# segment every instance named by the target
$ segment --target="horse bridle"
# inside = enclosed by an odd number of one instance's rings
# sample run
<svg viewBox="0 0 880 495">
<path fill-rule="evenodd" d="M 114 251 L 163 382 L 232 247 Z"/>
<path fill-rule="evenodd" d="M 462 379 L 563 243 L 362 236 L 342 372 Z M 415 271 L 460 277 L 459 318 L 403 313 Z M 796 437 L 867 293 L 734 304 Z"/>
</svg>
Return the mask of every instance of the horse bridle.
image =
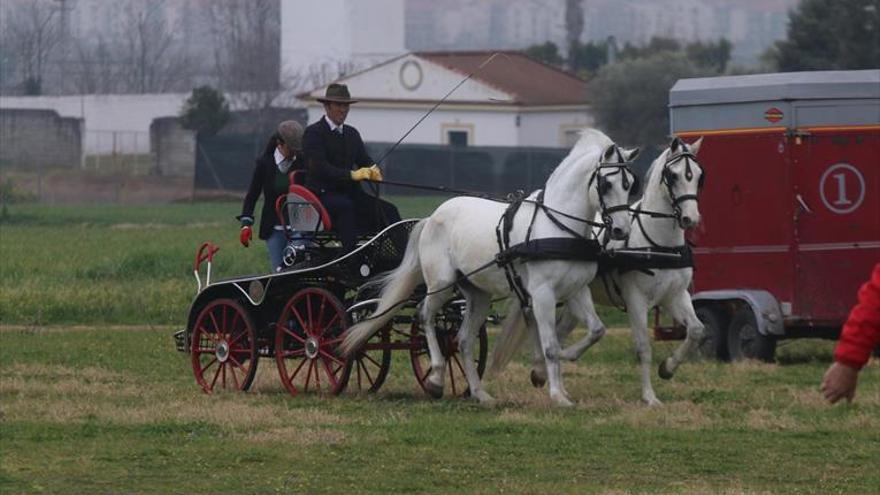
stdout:
<svg viewBox="0 0 880 495">
<path fill-rule="evenodd" d="M 613 163 L 609 162 L 600 162 L 598 167 L 592 173 L 587 185 L 588 191 L 594 181 L 597 183 L 597 194 L 599 201 L 601 218 L 605 227 L 610 230 L 612 224 L 611 215 L 618 211 L 629 210 L 629 204 L 625 203 L 617 206 L 607 207 L 604 198 L 604 194 L 608 188 L 609 183 L 608 179 L 619 173 L 622 175 L 622 186 L 626 191 L 630 191 L 630 184 L 628 174 L 633 176 L 633 182 L 632 187 L 636 186 L 638 179 L 628 167 L 632 162 L 625 161 L 619 149 L 615 145 L 615 150 L 620 162 Z M 602 175 L 600 172 L 604 169 L 615 169 L 613 172 Z"/>
<path fill-rule="evenodd" d="M 662 183 L 666 186 L 672 204 L 673 216 L 677 221 L 681 222 L 681 203 L 689 200 L 698 201 L 698 194 L 702 188 L 705 180 L 705 171 L 699 164 L 695 155 L 689 151 L 681 151 L 668 158 L 664 164 L 661 179 Z M 687 194 L 676 196 L 674 192 L 673 187 L 676 177 L 670 170 L 670 166 L 683 159 L 685 160 L 685 178 L 689 183 L 693 178 L 694 174 L 691 165 L 691 159 L 700 167 L 701 173 L 697 186 L 698 187 L 697 194 Z"/>
</svg>

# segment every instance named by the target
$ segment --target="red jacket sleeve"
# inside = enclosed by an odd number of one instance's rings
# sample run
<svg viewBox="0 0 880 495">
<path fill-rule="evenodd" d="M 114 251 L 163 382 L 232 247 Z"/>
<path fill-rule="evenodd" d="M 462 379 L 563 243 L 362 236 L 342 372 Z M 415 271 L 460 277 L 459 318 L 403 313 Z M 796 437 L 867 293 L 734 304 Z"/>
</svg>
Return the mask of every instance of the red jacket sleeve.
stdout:
<svg viewBox="0 0 880 495">
<path fill-rule="evenodd" d="M 871 352 L 880 342 L 880 262 L 874 267 L 871 279 L 858 290 L 858 302 L 852 310 L 844 327 L 834 353 L 835 360 L 843 364 L 859 369 L 869 360 Z"/>
</svg>

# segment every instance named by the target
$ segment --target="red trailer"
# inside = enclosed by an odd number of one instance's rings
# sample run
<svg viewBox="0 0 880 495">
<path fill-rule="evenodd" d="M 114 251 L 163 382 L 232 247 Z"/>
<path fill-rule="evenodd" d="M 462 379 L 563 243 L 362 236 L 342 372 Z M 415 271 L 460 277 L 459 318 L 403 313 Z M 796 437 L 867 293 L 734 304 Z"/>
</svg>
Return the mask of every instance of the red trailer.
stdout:
<svg viewBox="0 0 880 495">
<path fill-rule="evenodd" d="M 798 337 L 835 337 L 856 299 L 857 288 L 869 278 L 873 264 L 880 262 L 880 70 L 786 73 L 679 80 L 670 92 L 671 133 L 689 140 L 704 136 L 699 158 L 706 171 L 707 182 L 699 198 L 703 225 L 690 236 L 695 246 L 694 305 L 718 344 L 712 349 L 721 358 L 751 357 L 772 361 L 778 339 Z"/>
</svg>

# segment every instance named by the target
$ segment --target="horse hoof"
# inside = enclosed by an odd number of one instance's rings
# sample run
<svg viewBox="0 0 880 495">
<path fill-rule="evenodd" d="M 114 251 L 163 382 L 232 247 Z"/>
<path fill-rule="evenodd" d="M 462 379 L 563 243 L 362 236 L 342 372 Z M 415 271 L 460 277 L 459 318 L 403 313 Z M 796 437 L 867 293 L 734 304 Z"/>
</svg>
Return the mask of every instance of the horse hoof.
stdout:
<svg viewBox="0 0 880 495">
<path fill-rule="evenodd" d="M 545 385 L 546 381 L 546 377 L 544 377 L 539 374 L 533 369 L 530 373 L 530 378 L 532 385 L 536 388 L 541 388 Z"/>
<path fill-rule="evenodd" d="M 574 402 L 573 402 L 567 397 L 563 395 L 559 395 L 551 398 L 556 406 L 569 408 L 574 406 Z"/>
<path fill-rule="evenodd" d="M 665 359 L 660 365 L 658 371 L 659 376 L 661 379 L 668 380 L 673 377 L 673 372 L 668 369 L 666 363 Z"/>
<path fill-rule="evenodd" d="M 474 397 L 478 402 L 481 406 L 489 408 L 494 407 L 497 403 L 496 399 L 484 391 L 482 391 L 474 396 Z"/>
<path fill-rule="evenodd" d="M 444 392 L 444 388 L 442 385 L 438 385 L 434 383 L 427 379 L 424 383 L 424 389 L 427 394 L 431 397 L 435 399 L 442 399 Z"/>
</svg>

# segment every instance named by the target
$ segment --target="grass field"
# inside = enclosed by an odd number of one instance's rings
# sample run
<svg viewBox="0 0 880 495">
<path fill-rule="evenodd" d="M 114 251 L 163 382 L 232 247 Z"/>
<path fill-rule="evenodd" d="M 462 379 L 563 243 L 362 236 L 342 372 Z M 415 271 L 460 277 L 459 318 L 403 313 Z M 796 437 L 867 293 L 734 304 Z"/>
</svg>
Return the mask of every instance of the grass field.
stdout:
<svg viewBox="0 0 880 495">
<path fill-rule="evenodd" d="M 262 360 L 252 393 L 204 395 L 195 384 L 187 356 L 176 352 L 170 334 L 182 326 L 195 288 L 190 266 L 195 247 L 206 239 L 221 245 L 215 277 L 255 272 L 266 266 L 264 243 L 244 249 L 237 245 L 236 203 L 215 203 L 156 207 L 63 207 L 12 205 L 0 229 L 0 493 L 738 493 L 877 493 L 880 489 L 880 368 L 876 360 L 865 369 L 855 404 L 829 408 L 818 395 L 818 383 L 831 358 L 832 342 L 802 341 L 780 344 L 777 364 L 687 362 L 672 381 L 653 382 L 664 407 L 649 409 L 640 404 L 636 364 L 627 330 L 615 329 L 578 363 L 565 365 L 566 386 L 578 405 L 567 411 L 551 407 L 545 391 L 530 387 L 527 367 L 521 359 L 487 386 L 501 404 L 489 410 L 458 399 L 431 400 L 419 391 L 405 355 L 396 356 L 387 384 L 376 396 L 290 397 L 280 385 L 273 361 Z M 405 216 L 421 216 L 433 206 L 429 200 L 398 201 Z M 670 353 L 673 343 L 654 342 L 655 363 Z"/>
</svg>

